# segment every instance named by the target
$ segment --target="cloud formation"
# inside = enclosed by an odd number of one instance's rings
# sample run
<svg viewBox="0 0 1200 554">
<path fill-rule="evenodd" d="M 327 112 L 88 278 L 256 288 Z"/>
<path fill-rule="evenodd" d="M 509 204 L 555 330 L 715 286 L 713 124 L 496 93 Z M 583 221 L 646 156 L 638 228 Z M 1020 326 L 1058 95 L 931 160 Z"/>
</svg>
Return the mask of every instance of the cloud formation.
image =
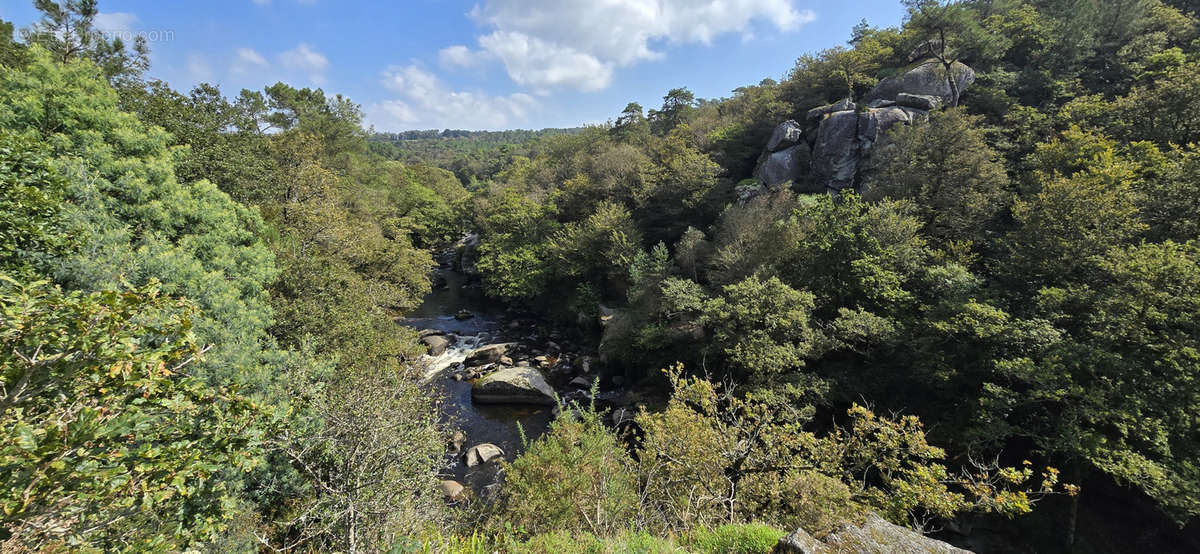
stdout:
<svg viewBox="0 0 1200 554">
<path fill-rule="evenodd" d="M 471 11 L 471 17 L 494 31 L 478 38 L 478 51 L 459 44 L 443 50 L 440 57 L 444 65 L 470 66 L 482 60 L 500 60 L 512 80 L 541 94 L 560 87 L 590 92 L 608 87 L 616 68 L 663 57 L 664 53 L 655 46 L 659 44 L 709 43 L 720 35 L 731 33 L 750 35 L 754 21 L 767 23 L 783 31 L 792 31 L 816 19 L 811 10 L 797 10 L 790 0 L 485 0 Z"/>
<path fill-rule="evenodd" d="M 395 98 L 369 105 L 365 109 L 368 121 L 382 130 L 433 128 L 491 129 L 508 128 L 524 120 L 538 103 L 532 96 L 520 93 L 504 96 L 499 96 L 451 90 L 436 76 L 415 65 L 389 67 L 383 72 L 382 85 L 388 90 L 397 94 Z"/>
<path fill-rule="evenodd" d="M 311 82 L 318 85 L 324 83 L 324 71 L 329 67 L 329 61 L 324 55 L 314 50 L 307 43 L 301 43 L 294 49 L 280 53 L 279 59 L 283 67 L 288 70 L 306 73 Z"/>
</svg>

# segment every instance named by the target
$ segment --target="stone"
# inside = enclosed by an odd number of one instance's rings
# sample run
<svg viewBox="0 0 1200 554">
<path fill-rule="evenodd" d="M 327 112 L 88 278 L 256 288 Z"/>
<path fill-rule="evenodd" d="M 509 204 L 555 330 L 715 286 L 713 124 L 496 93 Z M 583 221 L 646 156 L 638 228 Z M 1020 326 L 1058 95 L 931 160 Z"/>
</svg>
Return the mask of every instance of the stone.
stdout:
<svg viewBox="0 0 1200 554">
<path fill-rule="evenodd" d="M 431 335 L 420 339 L 420 342 L 427 347 L 429 355 L 434 357 L 442 355 L 452 343 L 451 339 L 444 335 Z"/>
<path fill-rule="evenodd" d="M 586 378 L 581 376 L 573 379 L 569 382 L 569 386 L 577 387 L 582 388 L 590 388 L 592 382 Z"/>
<path fill-rule="evenodd" d="M 938 109 L 942 106 L 943 102 L 941 97 L 929 95 L 922 95 L 906 93 L 899 93 L 896 98 L 896 104 L 902 106 L 921 110 L 930 111 Z"/>
<path fill-rule="evenodd" d="M 926 59 L 914 65 L 907 71 L 895 77 L 884 79 L 865 96 L 863 100 L 869 102 L 877 99 L 896 100 L 899 94 L 904 93 L 915 95 L 940 97 L 945 105 L 949 105 L 954 103 L 953 92 L 945 74 L 945 67 L 938 60 Z M 960 97 L 976 80 L 975 70 L 960 62 L 955 62 L 951 70 L 957 86 Z"/>
<path fill-rule="evenodd" d="M 836 103 L 818 107 L 808 111 L 805 118 L 810 122 L 815 122 L 830 114 L 846 111 L 855 111 L 858 107 L 851 99 L 847 98 Z"/>
<path fill-rule="evenodd" d="M 735 193 L 737 197 L 738 206 L 743 206 L 755 198 L 761 196 L 768 194 L 769 190 L 765 185 L 759 182 L 753 182 L 752 184 L 740 185 L 735 188 Z"/>
<path fill-rule="evenodd" d="M 509 352 L 517 343 L 498 343 L 481 347 L 471 352 L 463 362 L 465 366 L 478 366 L 497 362 Z"/>
<path fill-rule="evenodd" d="M 435 290 L 449 287 L 448 286 L 448 281 L 444 274 L 439 270 L 434 270 L 431 274 L 431 287 Z"/>
<path fill-rule="evenodd" d="M 612 412 L 610 417 L 614 426 L 618 427 L 624 424 L 635 422 L 636 413 L 633 409 L 627 408 L 615 408 Z"/>
<path fill-rule="evenodd" d="M 442 480 L 440 486 L 443 496 L 446 500 L 457 501 L 463 499 L 465 491 L 465 487 L 459 482 L 451 480 Z"/>
<path fill-rule="evenodd" d="M 456 454 L 460 452 L 467 439 L 466 435 L 460 430 L 456 430 L 447 442 L 448 451 L 451 453 Z"/>
<path fill-rule="evenodd" d="M 499 370 L 477 381 L 472 387 L 472 398 L 474 402 L 482 403 L 556 405 L 555 393 L 540 372 L 532 368 L 524 367 L 514 367 Z"/>
<path fill-rule="evenodd" d="M 860 168 L 877 141 L 889 130 L 899 124 L 909 124 L 926 112 L 897 106 L 880 108 L 869 108 L 862 112 L 840 112 L 832 114 L 821 122 L 818 132 L 818 138 L 814 148 L 813 171 L 819 184 L 829 189 L 836 191 L 854 188 L 858 185 Z"/>
<path fill-rule="evenodd" d="M 424 338 L 430 336 L 439 336 L 448 334 L 444 331 L 436 329 L 425 329 L 418 332 L 418 338 Z"/>
<path fill-rule="evenodd" d="M 766 147 L 768 152 L 776 152 L 793 147 L 802 141 L 803 134 L 803 130 L 799 124 L 793 120 L 788 120 L 778 125 L 769 140 Z"/>
<path fill-rule="evenodd" d="M 484 443 L 471 447 L 464 455 L 464 461 L 468 467 L 475 467 L 502 457 L 504 453 L 502 449 L 495 445 L 490 443 Z"/>
<path fill-rule="evenodd" d="M 474 317 L 474 315 L 471 311 L 463 309 L 456 313 L 455 318 L 456 319 L 461 321 L 470 319 Z"/>
<path fill-rule="evenodd" d="M 891 100 L 877 99 L 868 103 L 868 108 L 878 108 L 894 106 L 898 102 Z"/>
<path fill-rule="evenodd" d="M 505 366 L 510 366 L 514 365 L 512 358 L 508 356 L 503 356 L 499 358 L 498 363 Z"/>
<path fill-rule="evenodd" d="M 760 166 L 756 174 L 760 181 L 769 188 L 775 188 L 785 183 L 799 181 L 809 167 L 811 158 L 809 146 L 803 143 L 769 155 Z"/>
<path fill-rule="evenodd" d="M 862 525 L 845 524 L 819 541 L 802 529 L 798 529 L 780 540 L 775 549 L 775 553 L 805 554 L 971 554 L 971 552 L 925 536 L 906 528 L 892 524 L 876 514 L 868 513 Z"/>
</svg>

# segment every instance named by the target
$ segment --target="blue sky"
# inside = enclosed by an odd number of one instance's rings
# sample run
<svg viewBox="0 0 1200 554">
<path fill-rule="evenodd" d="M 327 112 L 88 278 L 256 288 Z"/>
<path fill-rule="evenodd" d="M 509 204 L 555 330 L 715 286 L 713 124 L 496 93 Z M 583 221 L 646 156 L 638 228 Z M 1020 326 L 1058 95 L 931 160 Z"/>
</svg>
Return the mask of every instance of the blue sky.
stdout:
<svg viewBox="0 0 1200 554">
<path fill-rule="evenodd" d="M 288 0 L 138 1 L 100 0 L 99 26 L 116 33 L 144 33 L 152 42 L 152 76 L 184 91 L 199 82 L 218 83 L 228 96 L 243 88 L 259 89 L 280 79 L 295 86 L 314 86 L 346 95 L 363 106 L 368 122 L 381 131 L 438 128 L 489 129 L 568 127 L 611 120 L 630 100 L 655 108 L 668 89 L 685 85 L 702 98 L 724 97 L 739 86 L 784 76 L 799 55 L 845 43 L 854 24 L 864 18 L 877 27 L 898 25 L 903 15 L 899 0 L 828 1 L 824 0 L 406 0 L 384 3 L 341 0 Z M 0 17 L 22 27 L 39 18 L 30 0 L 0 0 Z"/>
</svg>

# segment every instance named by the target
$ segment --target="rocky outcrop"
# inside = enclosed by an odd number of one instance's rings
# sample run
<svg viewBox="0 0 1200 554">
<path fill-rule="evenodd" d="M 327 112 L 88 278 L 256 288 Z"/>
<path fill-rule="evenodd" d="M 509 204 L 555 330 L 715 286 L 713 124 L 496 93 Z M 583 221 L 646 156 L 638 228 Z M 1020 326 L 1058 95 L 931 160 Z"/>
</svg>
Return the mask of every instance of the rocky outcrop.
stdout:
<svg viewBox="0 0 1200 554">
<path fill-rule="evenodd" d="M 838 191 L 857 187 L 860 180 L 860 167 L 881 135 L 899 123 L 910 124 L 915 118 L 927 116 L 927 112 L 899 106 L 889 106 L 878 108 L 867 108 L 861 111 L 844 111 L 831 113 L 821 120 L 814 148 L 812 170 L 820 185 L 831 190 Z"/>
<path fill-rule="evenodd" d="M 909 124 L 928 117 L 928 112 L 954 103 L 954 92 L 947 81 L 944 67 L 937 60 L 925 59 L 916 63 L 901 75 L 883 80 L 864 98 L 861 105 L 848 98 L 838 102 L 809 110 L 806 115 L 808 129 L 803 129 L 794 121 L 788 120 L 777 127 L 768 143 L 755 174 L 768 189 L 772 189 L 791 181 L 798 192 L 836 192 L 848 189 L 858 190 L 863 181 L 866 162 L 874 146 L 887 131 L 900 124 Z M 975 73 L 970 67 L 956 62 L 952 69 L 959 96 L 975 81 Z M 743 204 L 764 191 L 748 188 L 739 189 L 739 202 Z M 789 147 L 791 137 L 801 137 L 808 140 Z"/>
<path fill-rule="evenodd" d="M 472 276 L 477 276 L 479 273 L 477 266 L 479 255 L 480 238 L 478 234 L 468 234 L 456 243 L 454 250 L 454 268 L 465 275 Z"/>
<path fill-rule="evenodd" d="M 806 172 L 811 162 L 810 150 L 808 144 L 799 144 L 783 150 L 769 154 L 760 166 L 757 176 L 770 190 L 788 182 L 798 182 Z"/>
<path fill-rule="evenodd" d="M 909 529 L 892 524 L 874 513 L 869 513 L 861 525 L 844 524 L 840 528 L 819 541 L 800 528 L 781 539 L 775 550 L 776 553 L 799 554 L 971 554 L 971 552 L 925 536 Z"/>
<path fill-rule="evenodd" d="M 557 402 L 554 390 L 537 370 L 530 367 L 513 367 L 499 370 L 476 381 L 472 389 L 472 400 L 477 403 L 524 404 L 555 405 Z"/>
<path fill-rule="evenodd" d="M 766 147 L 769 152 L 778 152 L 795 146 L 799 144 L 803 137 L 803 129 L 800 124 L 793 120 L 788 120 L 777 126 L 768 142 Z"/>
<path fill-rule="evenodd" d="M 950 105 L 954 103 L 953 91 L 947 78 L 945 67 L 935 59 L 926 59 L 917 63 L 907 71 L 897 76 L 881 80 L 864 98 L 865 103 L 878 99 L 895 101 L 901 93 L 926 96 L 936 96 L 941 98 L 944 104 Z M 975 81 L 976 75 L 974 70 L 961 62 L 955 62 L 951 70 L 960 95 Z"/>
</svg>

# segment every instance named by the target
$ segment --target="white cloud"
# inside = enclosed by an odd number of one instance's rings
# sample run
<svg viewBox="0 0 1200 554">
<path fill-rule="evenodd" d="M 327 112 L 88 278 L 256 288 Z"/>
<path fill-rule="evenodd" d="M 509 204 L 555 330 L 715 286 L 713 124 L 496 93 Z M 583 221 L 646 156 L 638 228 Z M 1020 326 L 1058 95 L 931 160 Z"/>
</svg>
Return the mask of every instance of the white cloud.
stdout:
<svg viewBox="0 0 1200 554">
<path fill-rule="evenodd" d="M 465 46 L 461 45 L 455 45 L 443 49 L 439 51 L 439 60 L 442 65 L 448 67 L 458 66 L 463 67 L 472 67 L 479 64 L 485 56 L 481 55 L 482 53 L 473 52 Z"/>
<path fill-rule="evenodd" d="M 133 33 L 133 26 L 138 20 L 137 15 L 129 12 L 111 12 L 109 13 L 97 13 L 93 21 L 94 27 L 98 30 L 107 33 L 121 35 L 128 35 Z"/>
<path fill-rule="evenodd" d="M 329 61 L 324 55 L 314 50 L 307 43 L 300 43 L 295 49 L 283 52 L 278 56 L 283 67 L 287 69 L 306 73 L 310 81 L 318 85 L 325 83 L 324 72 L 329 66 Z"/>
<path fill-rule="evenodd" d="M 797 10 L 791 0 L 485 0 L 471 11 L 472 17 L 482 24 L 494 28 L 493 32 L 479 38 L 480 51 L 471 52 L 460 45 L 442 51 L 442 63 L 466 65 L 484 55 L 500 58 L 512 80 L 541 92 L 548 88 L 573 88 L 586 91 L 604 88 L 609 84 L 614 68 L 663 57 L 664 53 L 653 48 L 655 43 L 682 44 L 693 43 L 708 44 L 720 35 L 733 33 L 750 36 L 754 22 L 764 22 L 784 31 L 792 31 L 816 19 L 811 10 Z"/>
<path fill-rule="evenodd" d="M 367 106 L 365 110 L 369 122 L 382 130 L 441 128 L 484 129 L 504 129 L 524 120 L 538 104 L 532 96 L 520 93 L 504 96 L 499 96 L 451 90 L 433 74 L 415 65 L 389 67 L 383 74 L 382 85 L 388 90 L 396 93 L 397 97 Z"/>
<path fill-rule="evenodd" d="M 250 48 L 240 48 L 236 51 L 233 63 L 231 65 L 231 69 L 234 74 L 251 74 L 263 71 L 270 67 L 265 57 L 264 57 L 256 51 Z"/>
</svg>

